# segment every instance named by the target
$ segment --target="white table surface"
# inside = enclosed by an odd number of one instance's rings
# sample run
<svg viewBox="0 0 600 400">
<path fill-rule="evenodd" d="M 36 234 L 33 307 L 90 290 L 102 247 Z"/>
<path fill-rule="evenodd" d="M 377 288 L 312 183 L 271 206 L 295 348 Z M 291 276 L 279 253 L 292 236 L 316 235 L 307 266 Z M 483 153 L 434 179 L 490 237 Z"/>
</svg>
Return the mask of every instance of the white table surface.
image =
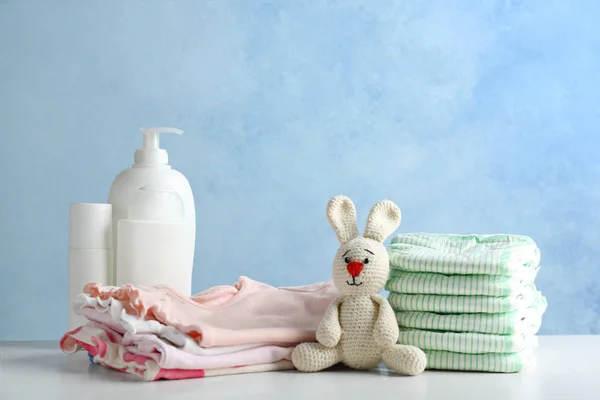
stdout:
<svg viewBox="0 0 600 400">
<path fill-rule="evenodd" d="M 418 377 L 406 377 L 392 374 L 383 369 L 375 371 L 357 371 L 341 369 L 309 374 L 296 371 L 285 371 L 173 381 L 144 382 L 133 376 L 115 371 L 90 363 L 85 351 L 69 355 L 61 353 L 56 342 L 0 342 L 0 400 L 28 399 L 141 399 L 145 400 L 160 399 L 286 399 L 359 399 L 363 400 L 388 399 L 448 399 L 452 400 L 483 399 L 522 400 L 549 399 L 600 399 L 600 369 L 595 362 L 600 355 L 600 336 L 542 336 L 537 351 L 537 365 L 535 369 L 516 374 L 469 373 L 446 371 L 426 371 Z"/>
</svg>

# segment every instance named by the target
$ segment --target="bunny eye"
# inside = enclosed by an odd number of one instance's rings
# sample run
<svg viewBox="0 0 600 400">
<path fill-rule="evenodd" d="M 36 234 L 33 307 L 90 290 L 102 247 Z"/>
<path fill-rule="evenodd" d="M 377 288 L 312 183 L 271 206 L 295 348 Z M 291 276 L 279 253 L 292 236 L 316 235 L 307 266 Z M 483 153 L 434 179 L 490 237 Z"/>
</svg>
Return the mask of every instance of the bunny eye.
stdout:
<svg viewBox="0 0 600 400">
<path fill-rule="evenodd" d="M 349 257 L 345 257 L 344 261 L 348 264 L 348 263 L 352 262 L 351 261 Z"/>
<path fill-rule="evenodd" d="M 369 259 L 367 258 L 365 258 L 363 262 L 364 264 L 368 264 L 369 263 Z"/>
</svg>

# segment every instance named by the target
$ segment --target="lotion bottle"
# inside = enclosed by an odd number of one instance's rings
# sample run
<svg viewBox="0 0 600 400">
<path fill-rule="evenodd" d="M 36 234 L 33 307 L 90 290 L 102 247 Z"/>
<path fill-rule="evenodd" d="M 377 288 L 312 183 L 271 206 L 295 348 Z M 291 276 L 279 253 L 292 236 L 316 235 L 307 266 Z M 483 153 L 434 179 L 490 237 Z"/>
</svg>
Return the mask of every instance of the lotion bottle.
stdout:
<svg viewBox="0 0 600 400">
<path fill-rule="evenodd" d="M 70 331 L 85 324 L 86 318 L 78 314 L 75 309 L 75 301 L 82 292 L 85 285 L 92 282 L 106 284 L 108 272 L 113 263 L 112 216 L 112 208 L 110 204 L 81 203 L 70 204 L 68 266 L 68 298 L 69 304 L 68 325 Z"/>
<path fill-rule="evenodd" d="M 185 296 L 191 296 L 192 282 L 193 254 L 188 250 L 194 246 L 193 240 L 193 222 L 184 220 L 183 203 L 177 193 L 167 186 L 149 186 L 142 187 L 138 190 L 137 201 L 129 208 L 128 218 L 119 220 L 117 228 L 118 242 L 117 272 L 116 277 L 117 285 L 130 284 L 141 286 L 167 285 Z"/>
<path fill-rule="evenodd" d="M 130 219 L 131 210 L 143 208 L 143 212 L 150 215 L 164 213 L 171 214 L 181 212 L 180 223 L 186 223 L 190 227 L 187 231 L 189 236 L 185 241 L 186 247 L 182 250 L 184 258 L 193 260 L 195 237 L 195 208 L 194 199 L 191 187 L 184 175 L 169 166 L 167 151 L 159 147 L 159 138 L 161 134 L 166 133 L 182 134 L 182 131 L 174 128 L 144 128 L 140 129 L 143 135 L 143 146 L 135 151 L 133 165 L 119 174 L 115 179 L 111 187 L 108 201 L 112 206 L 114 268 L 109 271 L 108 284 L 113 285 L 128 283 L 135 285 L 137 282 L 117 282 L 118 270 L 122 268 L 127 268 L 127 265 L 119 265 L 119 220 Z M 176 211 L 148 209 L 149 205 L 154 204 L 158 207 L 166 207 L 176 203 L 170 202 L 165 203 L 155 201 L 140 205 L 140 201 L 144 202 L 148 196 L 140 195 L 140 188 L 156 188 L 165 189 L 180 198 L 181 210 Z M 135 221 L 144 221 L 138 216 L 133 216 Z M 164 269 L 170 269 L 169 265 L 165 264 Z"/>
</svg>

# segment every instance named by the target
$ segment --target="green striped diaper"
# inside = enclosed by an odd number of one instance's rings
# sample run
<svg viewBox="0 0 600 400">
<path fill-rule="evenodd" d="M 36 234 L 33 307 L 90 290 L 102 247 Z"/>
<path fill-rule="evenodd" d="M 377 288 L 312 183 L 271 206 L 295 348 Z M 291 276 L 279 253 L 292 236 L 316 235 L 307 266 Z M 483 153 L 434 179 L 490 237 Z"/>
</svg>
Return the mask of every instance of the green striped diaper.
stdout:
<svg viewBox="0 0 600 400">
<path fill-rule="evenodd" d="M 532 348 L 520 352 L 504 354 L 498 353 L 476 354 L 469 354 L 444 351 L 424 351 L 427 357 L 427 369 L 453 370 L 489 372 L 510 373 L 520 372 L 525 369 L 530 368 L 535 364 L 535 359 Z"/>
<path fill-rule="evenodd" d="M 408 294 L 462 295 L 472 295 L 495 296 L 497 297 L 508 296 L 520 290 L 522 286 L 529 285 L 533 283 L 539 267 L 526 270 L 527 273 L 518 274 L 512 277 L 508 277 L 500 275 L 446 275 L 437 273 L 415 272 L 409 272 L 394 270 L 390 271 L 390 278 L 386 284 L 386 291 Z"/>
<path fill-rule="evenodd" d="M 537 336 L 523 334 L 511 335 L 497 335 L 477 333 L 442 332 L 402 328 L 399 335 L 398 343 L 408 345 L 412 345 L 420 348 L 424 350 L 437 350 L 471 354 L 494 353 L 515 353 L 537 345 Z"/>
<path fill-rule="evenodd" d="M 534 269 L 539 265 L 540 257 L 540 252 L 535 242 L 527 236 L 513 235 L 465 235 L 415 233 L 411 234 L 401 234 L 394 237 L 388 250 L 391 268 L 404 271 L 470 275 L 470 274 L 487 275 L 499 275 L 512 276 L 523 268 Z"/>
<path fill-rule="evenodd" d="M 526 307 L 531 304 L 535 297 L 536 291 L 534 285 L 523 287 L 523 291 L 520 291 L 510 296 L 499 297 L 483 296 L 452 296 L 417 294 L 403 294 L 392 292 L 388 295 L 388 300 L 390 304 L 395 311 L 417 311 L 443 313 L 502 313 Z"/>
<path fill-rule="evenodd" d="M 538 292 L 538 297 L 532 306 L 503 313 L 493 314 L 489 313 L 443 314 L 416 311 L 396 312 L 396 318 L 400 327 L 417 329 L 455 332 L 468 332 L 507 335 L 524 333 L 529 334 L 536 334 L 540 329 L 543 315 L 547 307 L 547 299 Z"/>
</svg>

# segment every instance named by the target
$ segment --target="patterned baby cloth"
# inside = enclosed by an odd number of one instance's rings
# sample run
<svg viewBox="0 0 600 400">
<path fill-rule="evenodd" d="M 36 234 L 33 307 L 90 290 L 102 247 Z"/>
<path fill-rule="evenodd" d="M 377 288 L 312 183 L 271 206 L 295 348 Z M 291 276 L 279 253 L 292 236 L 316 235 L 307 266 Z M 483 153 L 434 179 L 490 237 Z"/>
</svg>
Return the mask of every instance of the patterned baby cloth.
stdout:
<svg viewBox="0 0 600 400">
<path fill-rule="evenodd" d="M 537 337 L 524 334 L 510 335 L 497 335 L 477 333 L 442 332 L 401 328 L 398 341 L 403 344 L 416 346 L 424 350 L 438 350 L 462 353 L 474 354 L 493 353 L 515 353 L 537 345 Z"/>
<path fill-rule="evenodd" d="M 507 354 L 497 353 L 475 354 L 460 353 L 444 351 L 424 351 L 427 357 L 427 369 L 453 370 L 472 371 L 510 373 L 519 372 L 532 367 L 535 365 L 535 359 L 533 349 L 527 349 L 520 352 Z"/>
<path fill-rule="evenodd" d="M 446 274 L 457 274 L 498 275 L 511 276 L 523 269 L 534 269 L 539 265 L 540 257 L 540 252 L 535 242 L 527 236 L 513 235 L 464 235 L 413 233 L 411 234 L 401 234 L 394 237 L 389 248 L 390 262 L 391 268 L 404 271 L 421 272 L 430 272 Z"/>
<path fill-rule="evenodd" d="M 511 295 L 521 290 L 523 286 L 532 285 L 539 268 L 524 269 L 519 273 L 510 277 L 499 275 L 447 275 L 436 273 L 414 272 L 407 272 L 396 270 L 392 270 L 386 286 L 387 291 L 408 294 L 462 295 L 476 295 L 502 297 Z"/>
</svg>

